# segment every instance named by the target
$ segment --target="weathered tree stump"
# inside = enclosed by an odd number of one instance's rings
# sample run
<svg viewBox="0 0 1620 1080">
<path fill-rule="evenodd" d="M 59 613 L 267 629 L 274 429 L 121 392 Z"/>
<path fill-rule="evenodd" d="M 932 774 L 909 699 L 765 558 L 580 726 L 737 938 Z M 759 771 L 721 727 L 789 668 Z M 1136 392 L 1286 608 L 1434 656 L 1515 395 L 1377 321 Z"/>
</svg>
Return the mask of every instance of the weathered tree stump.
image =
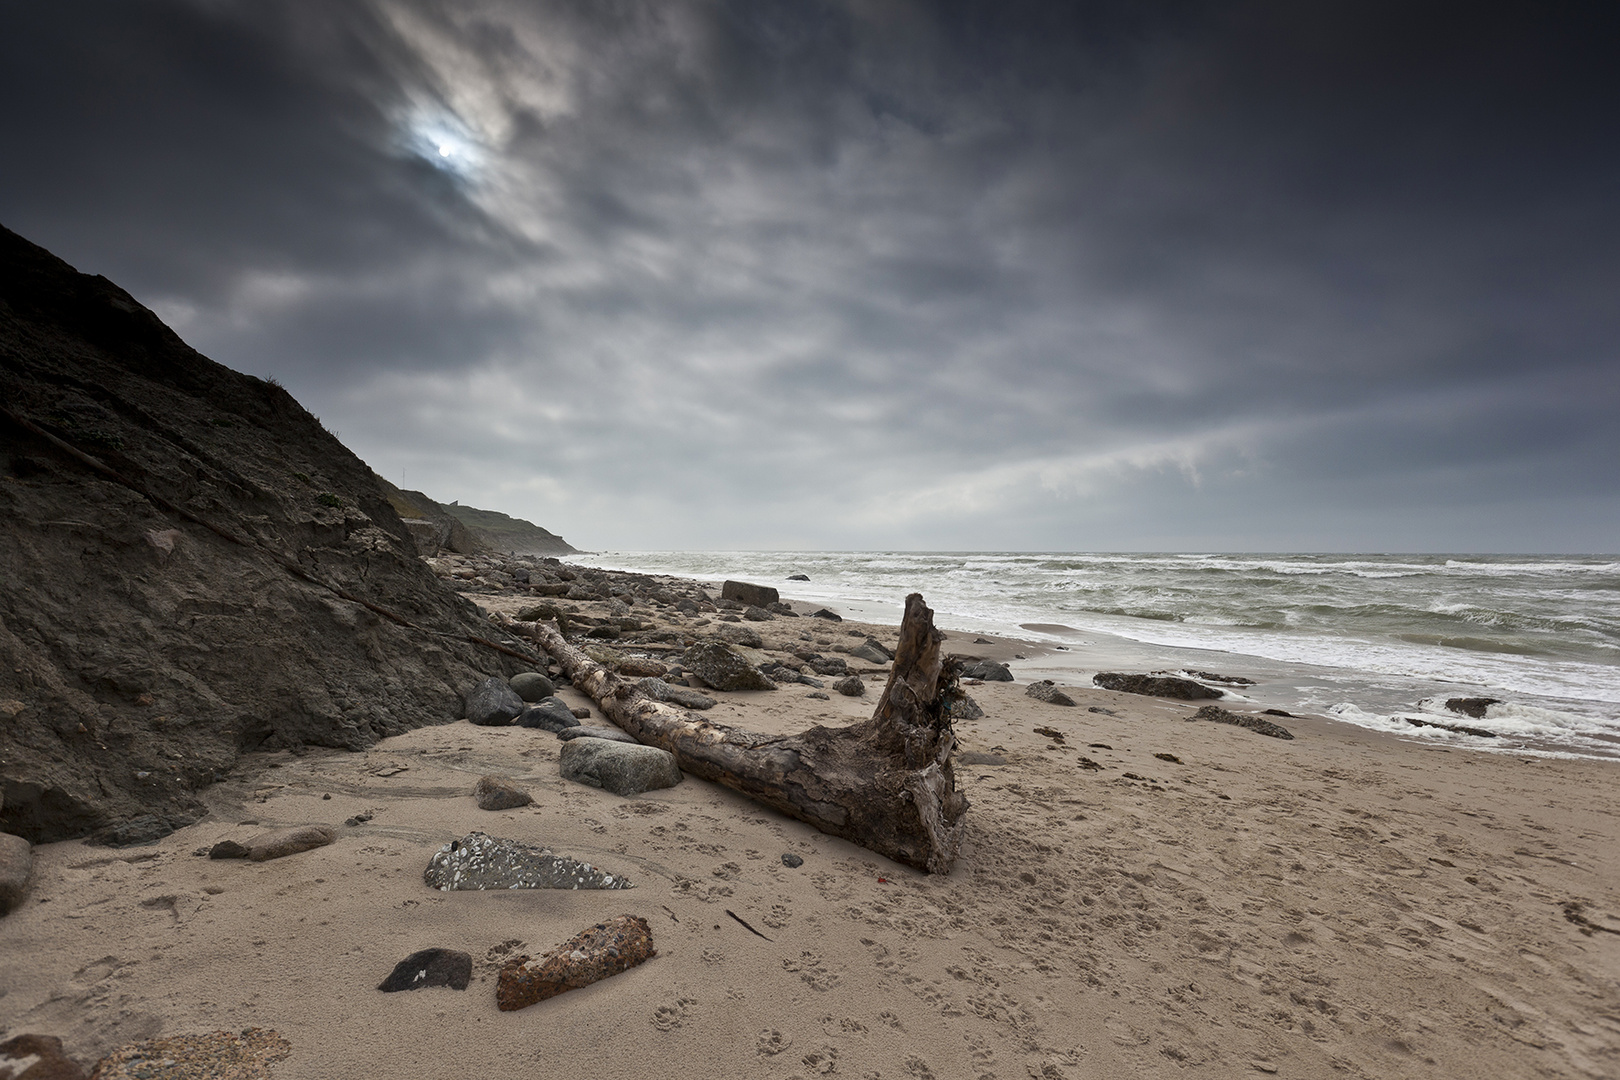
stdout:
<svg viewBox="0 0 1620 1080">
<path fill-rule="evenodd" d="M 956 690 L 957 665 L 941 653 L 943 639 L 919 593 L 907 598 L 893 670 L 871 719 L 845 728 L 814 727 L 798 735 L 772 736 L 730 727 L 646 696 L 633 684 L 589 659 L 550 624 L 511 622 L 508 626 L 531 637 L 562 664 L 575 686 L 593 698 L 607 717 L 639 741 L 671 751 L 685 772 L 722 784 L 832 835 L 841 837 L 894 860 L 933 873 L 948 873 L 958 854 L 969 802 L 956 788 L 952 762 L 955 740 L 947 705 Z"/>
</svg>

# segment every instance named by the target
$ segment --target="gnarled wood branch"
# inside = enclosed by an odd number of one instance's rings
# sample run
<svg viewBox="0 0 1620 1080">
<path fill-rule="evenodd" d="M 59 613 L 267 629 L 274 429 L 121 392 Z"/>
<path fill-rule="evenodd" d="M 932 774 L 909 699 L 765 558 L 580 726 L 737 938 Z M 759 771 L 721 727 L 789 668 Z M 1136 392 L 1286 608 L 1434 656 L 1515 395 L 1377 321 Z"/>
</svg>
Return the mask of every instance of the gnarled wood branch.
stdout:
<svg viewBox="0 0 1620 1080">
<path fill-rule="evenodd" d="M 724 785 L 830 834 L 839 836 L 899 862 L 934 873 L 948 873 L 959 852 L 969 801 L 956 788 L 951 756 L 956 742 L 946 704 L 955 691 L 956 665 L 941 653 L 943 639 L 919 593 L 908 596 L 891 677 L 870 720 L 844 728 L 813 727 L 797 736 L 771 736 L 719 724 L 647 696 L 573 647 L 552 624 L 509 622 L 509 627 L 530 637 L 557 659 L 576 687 L 590 696 L 610 720 L 641 742 L 670 751 L 684 771 Z"/>
</svg>

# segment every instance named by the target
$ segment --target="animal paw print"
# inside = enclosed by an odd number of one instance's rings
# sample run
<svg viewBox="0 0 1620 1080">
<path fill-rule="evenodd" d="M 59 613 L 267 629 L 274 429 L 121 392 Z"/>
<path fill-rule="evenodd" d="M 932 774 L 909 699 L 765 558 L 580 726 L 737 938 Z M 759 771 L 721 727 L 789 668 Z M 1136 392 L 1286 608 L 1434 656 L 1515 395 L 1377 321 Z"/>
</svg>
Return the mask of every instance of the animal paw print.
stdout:
<svg viewBox="0 0 1620 1080">
<path fill-rule="evenodd" d="M 887 1010 L 882 1010 L 878 1015 L 877 1019 L 886 1026 L 896 1031 L 905 1032 L 904 1026 L 897 1014 Z"/>
<path fill-rule="evenodd" d="M 761 1056 L 768 1056 L 773 1057 L 787 1050 L 792 1045 L 792 1037 L 777 1029 L 767 1028 L 761 1031 L 756 1040 L 756 1053 Z"/>
<path fill-rule="evenodd" d="M 824 1045 L 803 1056 L 802 1063 L 812 1074 L 821 1075 L 830 1075 L 837 1071 L 838 1050 L 830 1046 Z"/>
<path fill-rule="evenodd" d="M 790 912 L 783 904 L 773 905 L 769 913 L 763 917 L 763 921 L 768 927 L 780 930 L 787 926 L 790 919 Z"/>
<path fill-rule="evenodd" d="M 710 872 L 713 877 L 723 880 L 734 880 L 741 874 L 741 866 L 735 862 L 727 862 L 715 868 Z"/>
<path fill-rule="evenodd" d="M 867 1034 L 868 1030 L 867 1026 L 856 1019 L 848 1017 L 836 1018 L 831 1015 L 823 1015 L 820 1020 L 823 1030 L 829 1037 L 837 1038 L 842 1037 L 863 1036 Z"/>
<path fill-rule="evenodd" d="M 913 1054 L 906 1057 L 904 1065 L 907 1074 L 917 1080 L 934 1080 L 935 1075 L 927 1062 L 922 1058 Z"/>
<path fill-rule="evenodd" d="M 841 976 L 838 972 L 828 969 L 817 954 L 808 951 L 801 953 L 800 958 L 783 960 L 783 965 L 785 970 L 799 974 L 800 978 L 814 990 L 825 992 L 840 984 Z"/>
<path fill-rule="evenodd" d="M 659 1006 L 655 1011 L 653 1018 L 654 1026 L 661 1031 L 669 1031 L 681 1027 L 689 1015 L 691 1009 L 696 1003 L 694 999 L 680 998 L 676 1002 Z"/>
</svg>

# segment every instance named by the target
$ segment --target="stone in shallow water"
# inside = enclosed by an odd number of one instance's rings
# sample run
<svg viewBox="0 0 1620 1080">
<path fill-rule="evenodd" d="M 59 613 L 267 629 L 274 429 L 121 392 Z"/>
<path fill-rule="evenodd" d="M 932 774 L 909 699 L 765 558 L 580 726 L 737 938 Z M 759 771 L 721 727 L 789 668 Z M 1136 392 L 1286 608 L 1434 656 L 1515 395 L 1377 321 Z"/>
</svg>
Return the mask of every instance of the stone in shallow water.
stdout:
<svg viewBox="0 0 1620 1080">
<path fill-rule="evenodd" d="M 395 992 L 433 986 L 447 986 L 456 990 L 465 990 L 469 983 L 472 970 L 472 959 L 469 953 L 443 948 L 430 948 L 415 952 L 399 963 L 377 989 L 384 992 Z"/>
<path fill-rule="evenodd" d="M 625 889 L 634 887 L 628 879 L 564 856 L 555 855 L 548 849 L 514 840 L 493 838 L 481 832 L 472 832 L 465 837 L 445 845 L 431 859 L 424 873 L 424 881 L 429 886 L 442 891 L 513 889 Z"/>
<path fill-rule="evenodd" d="M 501 1011 L 515 1011 L 572 989 L 585 986 L 625 971 L 656 955 L 649 925 L 645 919 L 630 915 L 621 915 L 589 928 L 538 959 L 521 956 L 505 963 L 498 972 L 497 1005 Z"/>
</svg>

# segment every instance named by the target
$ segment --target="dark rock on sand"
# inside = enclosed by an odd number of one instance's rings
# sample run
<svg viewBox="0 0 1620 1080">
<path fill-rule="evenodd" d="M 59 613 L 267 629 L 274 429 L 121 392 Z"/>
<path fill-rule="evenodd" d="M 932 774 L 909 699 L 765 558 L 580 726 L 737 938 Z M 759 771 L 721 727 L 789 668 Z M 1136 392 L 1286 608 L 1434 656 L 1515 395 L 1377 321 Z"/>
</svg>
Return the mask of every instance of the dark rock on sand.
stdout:
<svg viewBox="0 0 1620 1080">
<path fill-rule="evenodd" d="M 728 580 L 722 586 L 721 599 L 735 602 L 745 606 L 764 607 L 781 599 L 778 590 L 773 587 Z"/>
<path fill-rule="evenodd" d="M 790 618 L 795 618 L 799 617 L 798 613 L 788 604 L 779 600 L 767 606 L 765 609 L 774 615 Z"/>
<path fill-rule="evenodd" d="M 848 674 L 848 668 L 847 661 L 842 657 L 818 657 L 808 661 L 809 665 L 817 674 L 825 676 L 842 676 Z"/>
<path fill-rule="evenodd" d="M 280 858 L 330 844 L 335 840 L 335 833 L 331 828 L 321 825 L 310 825 L 271 832 L 252 837 L 246 843 L 249 860 L 259 862 Z"/>
<path fill-rule="evenodd" d="M 192 349 L 129 294 L 104 278 L 85 275 L 8 230 L 0 229 L 0 457 L 27 481 L 0 483 L 0 699 L 29 705 L 4 721 L 6 791 L 0 829 L 39 843 L 81 837 L 144 815 L 167 831 L 204 811 L 198 792 L 229 772 L 245 752 L 313 746 L 360 750 L 385 737 L 460 715 L 462 689 L 482 677 L 520 669 L 511 658 L 467 639 L 491 637 L 490 623 L 428 568 L 378 477 L 279 386 L 216 364 Z"/>
<path fill-rule="evenodd" d="M 32 846 L 25 838 L 7 833 L 0 833 L 0 915 L 7 913 L 21 904 L 27 893 L 32 866 Z"/>
<path fill-rule="evenodd" d="M 227 839 L 216 843 L 208 850 L 208 857 L 215 860 L 234 859 L 246 859 L 252 851 L 247 845 L 234 840 Z"/>
<path fill-rule="evenodd" d="M 839 622 L 843 621 L 842 616 L 826 608 L 822 608 L 812 613 L 811 618 L 818 618 L 833 622 Z"/>
<path fill-rule="evenodd" d="M 789 868 L 797 868 L 803 865 L 803 858 L 793 853 L 784 853 L 781 857 L 781 861 L 783 865 Z"/>
<path fill-rule="evenodd" d="M 1007 665 L 986 659 L 964 658 L 961 677 L 965 679 L 979 679 L 985 681 L 1012 682 L 1014 679 Z"/>
<path fill-rule="evenodd" d="M 946 705 L 947 714 L 954 720 L 971 720 L 981 718 L 985 715 L 984 711 L 972 697 L 959 689 L 947 696 Z"/>
<path fill-rule="evenodd" d="M 475 786 L 473 794 L 479 808 L 488 811 L 495 811 L 511 809 L 531 804 L 533 800 L 532 796 L 507 779 L 491 775 L 487 775 L 480 778 Z"/>
<path fill-rule="evenodd" d="M 492 677 L 481 681 L 468 696 L 465 711 L 466 718 L 471 724 L 479 726 L 507 726 L 524 711 L 524 701 L 503 678 Z"/>
<path fill-rule="evenodd" d="M 671 787 L 681 782 L 682 775 L 673 755 L 657 747 L 592 738 L 577 738 L 567 742 L 562 749 L 559 766 L 561 777 L 628 797 L 650 790 Z"/>
<path fill-rule="evenodd" d="M 777 686 L 761 673 L 731 646 L 717 642 L 701 642 L 687 651 L 683 658 L 693 674 L 705 685 L 721 691 L 756 690 L 774 690 Z"/>
<path fill-rule="evenodd" d="M 871 643 L 865 643 L 850 650 L 849 655 L 853 657 L 866 660 L 871 663 L 880 665 L 886 663 L 892 658 L 886 651 L 876 647 Z"/>
<path fill-rule="evenodd" d="M 469 953 L 443 948 L 430 948 L 415 952 L 400 962 L 376 989 L 385 992 L 395 992 L 435 986 L 446 986 L 456 990 L 465 990 L 469 984 L 472 971 L 472 959 Z"/>
<path fill-rule="evenodd" d="M 1256 732 L 1260 734 L 1291 741 L 1295 737 L 1284 728 L 1274 723 L 1255 716 L 1234 713 L 1214 705 L 1206 705 L 1199 709 L 1189 720 L 1202 720 L 1239 726 Z"/>
<path fill-rule="evenodd" d="M 1254 680 L 1245 677 L 1224 675 L 1200 670 L 1190 670 L 1187 672 L 1195 678 L 1213 682 L 1245 686 L 1255 685 Z"/>
<path fill-rule="evenodd" d="M 532 703 L 538 702 L 555 694 L 555 689 L 549 678 L 544 674 L 530 671 L 513 676 L 509 682 L 511 688 L 523 702 Z"/>
<path fill-rule="evenodd" d="M 538 728 L 554 732 L 577 726 L 579 722 L 565 703 L 559 698 L 553 696 L 544 699 L 525 709 L 517 721 L 518 725 L 527 728 Z"/>
<path fill-rule="evenodd" d="M 1066 694 L 1059 690 L 1052 680 L 1041 680 L 1031 684 L 1026 690 L 1026 695 L 1044 703 L 1061 706 L 1073 706 L 1077 703 Z"/>
<path fill-rule="evenodd" d="M 1468 698 L 1451 698 L 1446 701 L 1445 706 L 1448 711 L 1476 719 L 1483 719 L 1489 706 L 1501 703 L 1499 699 L 1484 697 L 1470 697 Z"/>
<path fill-rule="evenodd" d="M 0 1080 L 86 1080 L 86 1071 L 78 1062 L 66 1055 L 59 1037 L 29 1033 L 15 1036 L 0 1043 Z"/>
<path fill-rule="evenodd" d="M 628 970 L 656 955 L 649 925 L 645 919 L 630 915 L 622 915 L 591 927 L 537 959 L 521 956 L 506 962 L 499 970 L 497 980 L 497 1006 L 502 1011 L 514 1011 L 573 989 L 585 986 Z"/>
<path fill-rule="evenodd" d="M 807 575 L 800 573 L 788 575 L 787 580 L 794 581 L 802 581 L 807 582 L 811 580 Z"/>
<path fill-rule="evenodd" d="M 1093 677 L 1094 684 L 1105 689 L 1135 694 L 1185 700 L 1219 699 L 1224 696 L 1222 691 L 1204 686 L 1194 681 L 1178 677 L 1103 672 Z"/>
<path fill-rule="evenodd" d="M 637 740 L 622 730 L 614 727 L 594 726 L 581 726 L 560 731 L 556 734 L 560 740 L 569 741 L 580 738 L 591 738 L 631 744 L 636 744 Z"/>
<path fill-rule="evenodd" d="M 851 697 L 860 697 L 865 695 L 865 684 L 858 675 L 850 675 L 835 683 L 834 687 L 840 694 Z"/>
<path fill-rule="evenodd" d="M 777 617 L 772 612 L 757 606 L 747 606 L 741 615 L 744 620 L 757 622 L 772 621 Z"/>
<path fill-rule="evenodd" d="M 655 700 L 677 705 L 685 709 L 705 710 L 711 708 L 716 704 L 716 700 L 698 691 L 681 686 L 673 685 L 663 679 L 645 678 L 637 681 L 635 685 L 638 690 Z"/>
<path fill-rule="evenodd" d="M 499 839 L 477 831 L 444 845 L 431 859 L 424 873 L 424 881 L 429 887 L 443 891 L 505 890 L 515 888 L 538 889 L 626 889 L 634 887 L 628 879 L 567 857 L 554 855 L 549 849 L 515 840 Z"/>
<path fill-rule="evenodd" d="M 762 647 L 763 641 L 760 634 L 752 628 L 739 624 L 727 624 L 719 625 L 716 636 L 729 643 L 757 649 Z"/>
</svg>

